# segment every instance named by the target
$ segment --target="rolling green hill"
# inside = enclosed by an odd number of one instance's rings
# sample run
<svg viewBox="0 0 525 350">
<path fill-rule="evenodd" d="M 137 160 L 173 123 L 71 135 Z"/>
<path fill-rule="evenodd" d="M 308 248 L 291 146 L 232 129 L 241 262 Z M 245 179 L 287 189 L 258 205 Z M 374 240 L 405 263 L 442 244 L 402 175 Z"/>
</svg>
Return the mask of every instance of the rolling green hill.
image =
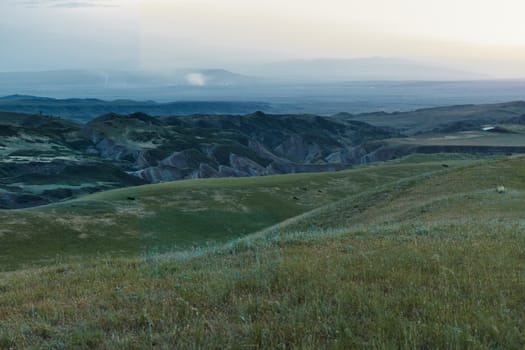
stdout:
<svg viewBox="0 0 525 350">
<path fill-rule="evenodd" d="M 524 247 L 525 158 L 474 159 L 463 155 L 418 155 L 395 161 L 334 173 L 289 175 L 259 178 L 194 180 L 114 190 L 40 208 L 0 212 L 3 222 L 1 241 L 3 263 L 15 268 L 25 264 L 45 266 L 0 274 L 0 347 L 95 348 L 314 348 L 495 348 L 520 349 L 525 345 L 524 312 L 525 279 Z M 190 249 L 172 250 L 180 238 L 194 246 Z M 115 257 L 116 249 L 136 257 Z"/>
<path fill-rule="evenodd" d="M 478 160 L 451 160 L 446 169 L 439 160 L 434 162 L 387 164 L 333 173 L 297 174 L 252 178 L 190 180 L 128 188 L 98 193 L 71 201 L 26 210 L 0 211 L 0 219 L 2 223 L 0 241 L 0 265 L 2 269 L 10 269 L 33 263 L 45 264 L 57 259 L 82 258 L 99 254 L 126 255 L 141 254 L 150 251 L 161 252 L 226 241 L 253 233 L 285 220 L 382 184 L 386 184 L 410 177 L 416 177 L 471 163 Z"/>
</svg>

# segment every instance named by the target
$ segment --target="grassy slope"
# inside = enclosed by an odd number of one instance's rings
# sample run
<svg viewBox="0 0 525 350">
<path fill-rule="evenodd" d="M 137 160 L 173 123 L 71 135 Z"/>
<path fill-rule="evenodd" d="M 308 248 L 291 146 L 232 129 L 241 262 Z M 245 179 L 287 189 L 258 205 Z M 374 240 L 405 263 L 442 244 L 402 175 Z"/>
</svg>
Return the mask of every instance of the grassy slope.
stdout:
<svg viewBox="0 0 525 350">
<path fill-rule="evenodd" d="M 474 131 L 453 132 L 445 133 L 435 133 L 423 134 L 412 137 L 388 140 L 389 143 L 396 144 L 434 146 L 475 146 L 498 147 L 525 147 L 525 132 L 519 128 L 521 127 L 516 125 L 512 125 L 507 128 L 513 131 L 510 133 L 505 133 Z"/>
<path fill-rule="evenodd" d="M 368 178 L 368 186 L 361 186 L 344 198 L 265 232 L 218 247 L 184 253 L 148 254 L 136 259 L 107 258 L 91 263 L 56 265 L 43 269 L 4 273 L 0 285 L 0 347 L 11 346 L 109 348 L 260 348 L 503 348 L 520 349 L 525 346 L 525 248 L 525 227 L 522 210 L 525 199 L 524 158 L 509 158 L 453 168 L 439 174 L 431 174 L 435 164 L 391 164 L 356 170 Z M 109 203 L 129 194 L 123 190 L 95 196 L 85 203 Z M 418 169 L 423 175 L 416 179 L 407 179 L 406 168 Z M 155 195 L 165 192 L 167 184 L 148 188 Z M 388 184 L 380 176 L 390 171 L 397 174 Z M 508 191 L 500 194 L 494 190 L 497 184 L 504 184 Z M 352 171 L 338 175 L 351 176 Z"/>
<path fill-rule="evenodd" d="M 494 124 L 502 123 L 511 118 L 523 115 L 525 112 L 525 103 L 521 101 L 507 103 L 451 106 L 423 109 L 409 112 L 393 113 L 368 113 L 352 116 L 348 119 L 363 121 L 378 126 L 384 126 L 393 127 L 405 130 L 409 134 L 414 134 L 420 132 L 429 132 L 435 128 L 460 121 L 469 121 L 473 122 L 482 121 L 485 123 Z"/>
<path fill-rule="evenodd" d="M 159 252 L 237 238 L 260 230 L 321 206 L 361 192 L 366 189 L 407 177 L 444 170 L 438 158 L 436 162 L 418 163 L 395 163 L 359 168 L 337 173 L 302 174 L 256 178 L 195 180 L 127 188 L 99 193 L 76 200 L 38 208 L 14 211 L 0 211 L 0 255 L 1 269 L 8 270 L 30 264 L 67 259 L 73 256 L 90 256 L 108 253 L 123 255 L 135 255 L 153 251 Z M 468 165 L 470 160 L 448 161 L 451 167 Z"/>
</svg>

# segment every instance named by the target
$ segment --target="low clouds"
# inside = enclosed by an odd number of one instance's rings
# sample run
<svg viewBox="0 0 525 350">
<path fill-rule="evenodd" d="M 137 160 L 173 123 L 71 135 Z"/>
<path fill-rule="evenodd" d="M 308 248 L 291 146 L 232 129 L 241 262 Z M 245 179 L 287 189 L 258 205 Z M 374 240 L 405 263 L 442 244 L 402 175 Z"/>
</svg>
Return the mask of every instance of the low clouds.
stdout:
<svg viewBox="0 0 525 350">
<path fill-rule="evenodd" d="M 12 3 L 23 6 L 33 8 L 39 7 L 52 8 L 82 8 L 105 7 L 118 7 L 114 0 L 13 0 Z"/>
<path fill-rule="evenodd" d="M 186 78 L 187 83 L 188 83 L 193 86 L 205 86 L 207 82 L 206 76 L 200 73 L 191 73 L 187 75 Z"/>
</svg>

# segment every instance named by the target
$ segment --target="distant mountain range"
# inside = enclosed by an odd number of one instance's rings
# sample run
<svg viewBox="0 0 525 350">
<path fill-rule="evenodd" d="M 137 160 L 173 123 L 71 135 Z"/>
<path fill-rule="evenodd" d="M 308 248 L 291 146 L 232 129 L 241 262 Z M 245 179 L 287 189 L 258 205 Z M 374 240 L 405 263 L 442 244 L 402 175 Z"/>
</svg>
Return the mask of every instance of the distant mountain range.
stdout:
<svg viewBox="0 0 525 350">
<path fill-rule="evenodd" d="M 256 78 L 248 77 L 221 69 L 180 69 L 180 70 L 157 72 L 139 71 L 67 70 L 24 72 L 0 72 L 0 87 L 10 87 L 14 88 L 21 87 L 60 87 L 64 86 L 77 87 L 126 88 L 153 86 L 168 86 L 172 85 L 193 86 L 222 86 L 247 84 L 255 82 Z"/>
<path fill-rule="evenodd" d="M 117 100 L 111 101 L 90 98 L 82 99 L 78 98 L 58 99 L 25 95 L 11 95 L 4 97 L 0 97 L 0 111 L 58 116 L 81 122 L 85 122 L 98 116 L 109 113 L 129 114 L 139 112 L 158 116 L 181 115 L 187 115 L 200 113 L 207 114 L 245 114 L 259 110 L 271 111 L 272 107 L 269 103 L 255 102 L 205 101 L 185 101 L 166 103 L 159 103 L 152 101 Z"/>
<path fill-rule="evenodd" d="M 486 79 L 491 78 L 486 75 L 447 67 L 408 60 L 391 58 L 373 57 L 374 58 L 295 60 L 271 63 L 253 67 L 248 71 L 252 74 L 267 78 L 276 79 L 284 81 L 327 82 L 368 81 L 449 81 Z"/>
<path fill-rule="evenodd" d="M 30 72 L 8 72 L 0 73 L 0 88 L 10 87 L 15 91 L 21 88 L 30 87 L 34 88 L 73 87 L 130 88 L 161 86 L 189 86 L 212 87 L 255 85 L 262 84 L 270 85 L 274 84 L 302 82 L 311 83 L 358 81 L 425 80 L 467 80 L 489 78 L 480 74 L 401 59 L 383 58 L 363 58 L 359 59 L 325 59 L 288 61 L 234 68 L 243 70 L 246 74 L 241 74 L 223 69 L 215 69 L 191 68 L 154 72 L 143 71 L 65 70 Z"/>
<path fill-rule="evenodd" d="M 395 111 L 404 111 L 434 106 L 470 103 L 493 103 L 521 99 L 525 91 L 525 82 L 484 80 L 490 78 L 480 74 L 424 63 L 400 59 L 384 58 L 363 58 L 359 59 L 324 59 L 287 61 L 262 64 L 229 66 L 212 68 L 183 68 L 159 71 L 79 70 L 65 70 L 26 72 L 0 72 L 0 96 L 5 95 L 45 96 L 60 99 L 68 99 L 72 97 L 93 98 L 109 101 L 122 100 L 169 102 L 192 102 L 192 107 L 162 109 L 160 114 L 217 113 L 248 113 L 260 110 L 270 113 L 307 113 L 328 115 L 340 112 Z M 9 108 L 3 110 L 71 116 L 73 109 L 49 109 L 49 105 L 31 109 L 12 109 L 15 101 L 11 100 Z M 129 113 L 140 111 L 151 114 L 159 114 L 158 109 L 101 109 L 83 114 L 81 118 L 97 116 L 106 112 Z M 254 101 L 267 103 L 265 107 L 245 108 Z M 212 105 L 204 106 L 195 103 L 202 101 L 211 101 Z M 232 101 L 241 101 L 245 105 L 232 107 Z M 218 106 L 214 101 L 226 102 L 227 106 Z M 16 98 L 21 101 L 25 96 Z"/>
</svg>

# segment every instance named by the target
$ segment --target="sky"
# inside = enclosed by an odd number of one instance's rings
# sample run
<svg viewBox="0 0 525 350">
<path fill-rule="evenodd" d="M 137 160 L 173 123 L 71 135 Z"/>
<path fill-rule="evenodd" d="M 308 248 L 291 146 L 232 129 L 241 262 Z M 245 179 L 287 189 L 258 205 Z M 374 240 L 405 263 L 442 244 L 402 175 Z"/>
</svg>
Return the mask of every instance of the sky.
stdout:
<svg viewBox="0 0 525 350">
<path fill-rule="evenodd" d="M 254 0 L 0 0 L 0 71 L 79 69 L 165 70 L 186 67 L 222 67 L 235 70 L 247 65 L 293 59 L 383 57 L 404 58 L 464 69 L 504 78 L 525 78 L 525 22 L 522 18 L 525 8 L 524 0 Z"/>
</svg>

